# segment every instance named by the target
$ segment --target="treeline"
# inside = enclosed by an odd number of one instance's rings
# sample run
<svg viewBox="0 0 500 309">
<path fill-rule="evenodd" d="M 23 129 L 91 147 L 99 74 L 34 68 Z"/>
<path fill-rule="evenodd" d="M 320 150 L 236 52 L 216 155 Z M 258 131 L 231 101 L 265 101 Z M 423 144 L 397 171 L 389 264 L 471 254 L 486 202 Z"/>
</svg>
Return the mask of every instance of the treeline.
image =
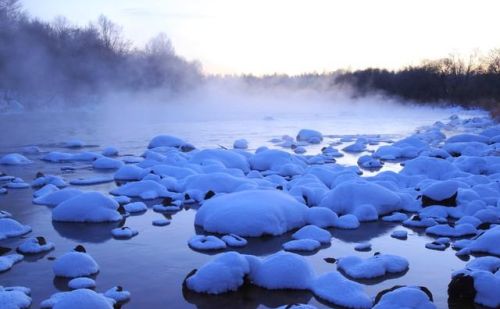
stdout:
<svg viewBox="0 0 500 309">
<path fill-rule="evenodd" d="M 134 48 L 121 34 L 121 28 L 102 15 L 97 21 L 83 27 L 71 25 L 65 18 L 61 17 L 50 23 L 40 21 L 32 18 L 24 13 L 18 0 L 0 0 L 0 94 L 5 101 L 12 97 L 22 100 L 24 104 L 50 104 L 54 99 L 74 103 L 78 101 L 87 101 L 109 91 L 133 91 L 161 88 L 170 93 L 180 92 L 190 88 L 198 83 L 202 77 L 198 64 L 187 61 L 176 55 L 168 38 L 163 33 L 154 38 L 142 49 Z"/>
<path fill-rule="evenodd" d="M 439 60 L 425 61 L 419 66 L 410 66 L 400 70 L 392 71 L 381 69 L 369 69 L 354 71 L 338 72 L 334 82 L 338 85 L 349 85 L 353 87 L 356 94 L 363 95 L 380 92 L 407 100 L 424 103 L 458 104 L 462 106 L 471 108 L 480 107 L 490 110 L 496 117 L 500 116 L 500 48 L 492 51 L 486 56 L 471 56 L 465 59 L 454 55 Z"/>
</svg>

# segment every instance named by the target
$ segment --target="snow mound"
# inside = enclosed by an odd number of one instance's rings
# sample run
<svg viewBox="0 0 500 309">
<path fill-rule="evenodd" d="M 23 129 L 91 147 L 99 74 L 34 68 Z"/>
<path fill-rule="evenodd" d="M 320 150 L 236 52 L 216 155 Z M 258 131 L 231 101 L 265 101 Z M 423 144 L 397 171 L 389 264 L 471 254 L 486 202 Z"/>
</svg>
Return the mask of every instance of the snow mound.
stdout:
<svg viewBox="0 0 500 309">
<path fill-rule="evenodd" d="M 138 213 L 146 211 L 148 209 L 145 203 L 143 202 L 134 202 L 126 204 L 123 206 L 127 213 Z"/>
<path fill-rule="evenodd" d="M 21 287 L 6 287 L 0 286 L 0 308 L 9 309 L 25 309 L 30 307 L 32 300 L 30 296 L 31 291 L 27 288 Z"/>
<path fill-rule="evenodd" d="M 239 139 L 234 141 L 233 146 L 234 149 L 247 149 L 248 147 L 248 141 L 245 139 Z"/>
<path fill-rule="evenodd" d="M 56 277 L 60 277 L 73 278 L 80 277 L 84 277 L 92 275 L 99 271 L 99 267 L 95 260 L 91 256 L 85 252 L 75 251 L 70 251 L 55 260 L 53 267 L 53 271 Z"/>
<path fill-rule="evenodd" d="M 55 186 L 59 188 L 62 188 L 67 186 L 67 184 L 62 177 L 54 175 L 43 175 L 41 176 L 36 178 L 32 181 L 31 186 L 35 188 L 44 187 L 42 186 L 49 185 L 49 184 Z"/>
<path fill-rule="evenodd" d="M 297 141 L 301 141 L 313 144 L 317 144 L 321 143 L 323 139 L 323 135 L 319 131 L 308 129 L 304 129 L 300 130 L 296 137 Z"/>
<path fill-rule="evenodd" d="M 71 289 L 92 289 L 96 287 L 96 284 L 94 280 L 90 278 L 84 277 L 80 277 L 72 279 L 68 283 L 68 287 Z"/>
<path fill-rule="evenodd" d="M 446 224 L 440 224 L 429 227 L 424 231 L 428 234 L 446 237 L 460 237 L 470 235 L 476 235 L 477 231 L 475 227 L 468 223 L 460 224 L 453 226 Z"/>
<path fill-rule="evenodd" d="M 46 252 L 51 250 L 54 249 L 54 244 L 51 242 L 46 241 L 44 237 L 33 237 L 24 241 L 17 249 L 20 253 L 25 254 L 36 254 Z"/>
<path fill-rule="evenodd" d="M 201 226 L 205 231 L 224 234 L 231 233 L 243 236 L 260 236 L 265 234 L 278 235 L 282 234 L 292 229 L 305 225 L 305 215 L 308 208 L 289 195 L 280 191 L 262 190 L 249 190 L 217 196 L 205 202 L 197 212 L 195 219 L 195 224 Z"/>
<path fill-rule="evenodd" d="M 369 279 L 383 276 L 389 273 L 398 273 L 406 271 L 409 267 L 409 263 L 405 258 L 394 255 L 384 254 L 377 254 L 367 259 L 363 259 L 357 256 L 350 256 L 338 259 L 338 268 L 351 277 L 357 279 Z"/>
<path fill-rule="evenodd" d="M 120 286 L 116 286 L 111 288 L 104 293 L 104 296 L 113 299 L 117 302 L 119 302 L 119 303 L 128 301 L 130 298 L 130 292 L 128 291 L 122 290 L 124 289 Z"/>
<path fill-rule="evenodd" d="M 61 203 L 53 209 L 52 218 L 54 221 L 75 222 L 89 222 L 93 223 L 118 221 L 123 218 L 117 210 L 119 205 L 116 201 L 106 196 L 99 192 L 86 192 L 69 199 Z"/>
<path fill-rule="evenodd" d="M 420 287 L 405 286 L 401 287 L 396 286 L 395 288 L 389 289 L 382 292 L 384 293 L 376 303 L 373 309 L 389 309 L 402 308 L 425 309 L 435 309 L 436 307 L 432 301 L 432 295 L 429 295 L 423 291 Z"/>
<path fill-rule="evenodd" d="M 31 227 L 27 225 L 23 225 L 21 224 L 17 221 L 13 219 L 9 218 L 1 218 L 0 221 L 0 240 L 2 240 L 8 238 L 20 236 L 25 234 L 31 231 Z"/>
<path fill-rule="evenodd" d="M 55 206 L 65 201 L 81 194 L 82 194 L 82 191 L 76 189 L 70 188 L 66 188 L 64 189 L 45 194 L 41 196 L 34 199 L 33 202 L 35 204 L 51 206 Z"/>
<path fill-rule="evenodd" d="M 312 291 L 316 296 L 333 304 L 348 308 L 363 309 L 372 307 L 372 301 L 369 296 L 365 293 L 361 284 L 348 280 L 338 272 L 334 271 L 321 276 L 314 281 Z"/>
<path fill-rule="evenodd" d="M 23 255 L 17 254 L 12 254 L 8 255 L 0 256 L 0 273 L 8 270 L 16 263 L 20 262 L 24 258 Z"/>
<path fill-rule="evenodd" d="M 321 243 L 322 244 L 326 244 L 330 243 L 331 239 L 331 235 L 330 232 L 314 225 L 306 225 L 293 234 L 292 237 L 293 239 L 297 240 L 312 239 L 317 241 Z"/>
<path fill-rule="evenodd" d="M 316 250 L 321 247 L 321 243 L 319 241 L 312 239 L 298 239 L 300 240 L 295 240 L 289 241 L 283 244 L 283 249 L 287 251 L 312 251 Z"/>
<path fill-rule="evenodd" d="M 218 250 L 226 248 L 226 243 L 218 237 L 209 235 L 210 236 L 200 235 L 194 235 L 188 242 L 189 246 L 194 249 L 199 250 Z"/>
<path fill-rule="evenodd" d="M 308 263 L 305 258 L 299 255 L 287 252 L 279 252 L 260 260 L 251 260 L 250 263 L 251 270 L 249 277 L 252 283 L 258 286 L 269 289 L 308 289 L 310 288 L 315 276 L 313 269 Z"/>
<path fill-rule="evenodd" d="M 334 226 L 338 218 L 337 214 L 330 209 L 325 207 L 313 207 L 308 209 L 306 215 L 306 219 L 307 223 L 313 225 L 317 226 L 321 228 L 325 228 Z"/>
<path fill-rule="evenodd" d="M 497 256 L 500 256 L 500 246 L 498 246 L 498 241 L 500 238 L 500 226 L 496 226 L 491 228 L 471 241 L 462 249 L 456 254 L 460 254 L 481 253 L 489 254 Z"/>
<path fill-rule="evenodd" d="M 86 309 L 90 308 L 95 309 L 113 309 L 113 305 L 115 304 L 115 301 L 103 295 L 88 289 L 78 289 L 68 292 L 61 292 L 53 294 L 50 298 L 46 300 L 41 303 L 41 308 L 66 309 Z"/>
<path fill-rule="evenodd" d="M 95 176 L 91 177 L 83 178 L 78 178 L 70 180 L 70 184 L 79 186 L 94 185 L 98 184 L 109 183 L 114 181 L 114 178 L 111 176 Z"/>
<path fill-rule="evenodd" d="M 408 232 L 405 230 L 396 230 L 391 233 L 391 237 L 398 239 L 402 239 L 403 240 L 407 239 L 408 235 Z"/>
<path fill-rule="evenodd" d="M 128 227 L 121 227 L 119 228 L 112 229 L 111 234 L 112 232 L 113 237 L 119 239 L 129 239 L 139 234 L 137 230 L 134 230 Z"/>
<path fill-rule="evenodd" d="M 147 173 L 148 172 L 144 169 L 135 165 L 124 165 L 115 172 L 114 177 L 115 180 L 128 181 L 141 180 Z"/>
<path fill-rule="evenodd" d="M 361 221 L 373 220 L 378 218 L 378 215 L 385 214 L 401 209 L 401 198 L 395 193 L 378 184 L 362 181 L 345 181 L 338 185 L 333 189 L 324 197 L 319 206 L 330 208 L 339 215 L 346 214 L 353 214 Z"/>
<path fill-rule="evenodd" d="M 167 189 L 159 183 L 152 180 L 142 180 L 140 181 L 130 182 L 123 185 L 112 190 L 110 193 L 114 195 L 124 195 L 130 197 L 138 197 L 144 199 L 155 199 L 161 197 L 166 197 L 170 195 Z"/>
<path fill-rule="evenodd" d="M 173 136 L 167 135 L 160 135 L 153 138 L 148 145 L 149 150 L 150 149 L 160 147 L 170 147 L 177 148 L 183 151 L 189 151 L 194 149 L 194 147 L 183 140 L 179 138 Z"/>
<path fill-rule="evenodd" d="M 97 159 L 93 163 L 93 168 L 98 169 L 117 169 L 121 168 L 124 164 L 123 162 L 119 160 L 106 157 L 105 157 Z"/>
<path fill-rule="evenodd" d="M 218 255 L 199 269 L 191 276 L 187 278 L 185 282 L 187 287 L 192 290 L 201 293 L 218 294 L 230 291 L 235 291 L 243 284 L 245 275 L 249 273 L 250 269 L 250 265 L 245 257 L 235 252 L 226 252 Z"/>
<path fill-rule="evenodd" d="M 232 247 L 243 247 L 247 245 L 247 240 L 237 235 L 233 234 L 227 234 L 229 235 L 224 235 L 221 239 L 225 242 L 227 246 Z"/>
<path fill-rule="evenodd" d="M 0 158 L 0 165 L 23 165 L 32 163 L 32 161 L 28 159 L 24 156 L 20 154 L 16 153 L 13 153 L 5 155 L 4 156 Z"/>
</svg>

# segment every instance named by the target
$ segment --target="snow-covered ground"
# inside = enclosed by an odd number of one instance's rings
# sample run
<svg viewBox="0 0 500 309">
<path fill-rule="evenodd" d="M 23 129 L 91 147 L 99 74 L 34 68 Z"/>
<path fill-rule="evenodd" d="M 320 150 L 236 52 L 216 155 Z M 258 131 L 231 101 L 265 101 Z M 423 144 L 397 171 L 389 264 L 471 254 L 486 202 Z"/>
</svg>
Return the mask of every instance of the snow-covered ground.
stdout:
<svg viewBox="0 0 500 309">
<path fill-rule="evenodd" d="M 362 308 L 422 304 L 422 308 L 447 307 L 449 281 L 466 276 L 476 286 L 478 303 L 495 307 L 498 300 L 488 287 L 499 283 L 496 260 L 466 264 L 467 257 L 474 261 L 474 254 L 498 255 L 500 208 L 500 128 L 480 112 L 404 107 L 389 104 L 392 114 L 380 113 L 368 105 L 339 108 L 326 113 L 313 104 L 307 110 L 273 111 L 236 119 L 225 115 L 208 122 L 196 109 L 191 116 L 178 109 L 178 116 L 156 110 L 140 114 L 80 112 L 78 121 L 47 121 L 47 114 L 0 115 L 0 188 L 0 228 L 0 246 L 0 250 L 1 284 L 5 287 L 25 287 L 31 289 L 30 299 L 35 306 L 51 307 L 75 301 L 95 302 L 106 308 L 131 297 L 125 308 L 157 308 L 167 303 L 174 307 L 205 306 L 277 307 L 302 302 L 319 308 L 337 305 Z M 15 292 L 19 304 L 28 302 L 25 290 L 0 289 L 0 301 Z M 95 286 L 95 293 L 77 288 Z M 396 285 L 404 287 L 376 295 Z"/>
</svg>

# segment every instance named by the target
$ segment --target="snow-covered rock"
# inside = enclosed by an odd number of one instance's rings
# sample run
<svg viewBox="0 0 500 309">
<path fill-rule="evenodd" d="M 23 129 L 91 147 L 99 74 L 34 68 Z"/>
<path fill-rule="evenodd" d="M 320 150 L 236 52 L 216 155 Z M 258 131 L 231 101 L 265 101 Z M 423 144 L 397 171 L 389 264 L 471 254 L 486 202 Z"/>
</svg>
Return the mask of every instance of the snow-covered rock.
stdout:
<svg viewBox="0 0 500 309">
<path fill-rule="evenodd" d="M 305 225 L 305 215 L 308 208 L 289 195 L 280 191 L 268 190 L 247 190 L 223 195 L 215 197 L 205 202 L 197 212 L 195 219 L 195 224 L 201 226 L 205 231 L 224 234 L 231 233 L 243 236 L 260 236 L 264 234 L 279 235 L 284 233 L 292 229 Z"/>
<path fill-rule="evenodd" d="M 131 213 L 138 213 L 146 211 L 148 209 L 145 203 L 143 202 L 134 202 L 126 204 L 123 206 L 126 212 Z"/>
<path fill-rule="evenodd" d="M 0 218 L 0 240 L 6 239 L 7 238 L 20 236 L 25 234 L 31 231 L 31 227 L 27 225 L 23 225 L 15 220 L 11 218 Z"/>
<path fill-rule="evenodd" d="M 233 234 L 224 235 L 224 236 L 220 238 L 225 242 L 227 246 L 232 247 L 243 247 L 247 245 L 247 240 L 237 235 Z"/>
<path fill-rule="evenodd" d="M 118 228 L 112 229 L 111 234 L 112 232 L 113 237 L 119 239 L 129 239 L 137 235 L 138 235 L 138 231 L 130 228 L 128 227 L 122 227 Z"/>
<path fill-rule="evenodd" d="M 245 139 L 239 139 L 234 141 L 233 146 L 234 149 L 247 149 L 248 147 L 248 141 Z"/>
<path fill-rule="evenodd" d="M 114 300 L 119 303 L 125 302 L 129 300 L 131 295 L 132 294 L 128 291 L 124 290 L 121 286 L 116 286 L 107 290 L 103 295 Z"/>
<path fill-rule="evenodd" d="M 322 142 L 323 138 L 323 136 L 321 132 L 315 130 L 309 129 L 303 129 L 301 130 L 300 130 L 296 137 L 297 141 L 301 141 L 313 144 L 318 144 Z"/>
<path fill-rule="evenodd" d="M 109 197 L 106 196 L 99 192 L 86 192 L 69 199 L 61 203 L 53 209 L 52 218 L 54 221 L 77 222 L 87 222 L 92 223 L 118 221 L 122 219 L 121 215 L 117 210 L 119 206 L 117 202 Z"/>
<path fill-rule="evenodd" d="M 328 244 L 331 240 L 331 236 L 330 232 L 317 226 L 313 225 L 307 225 L 296 231 L 293 235 L 292 233 L 292 238 L 296 240 L 311 239 L 315 240 L 323 244 Z"/>
<path fill-rule="evenodd" d="M 9 270 L 14 264 L 19 262 L 23 260 L 23 255 L 17 254 L 8 254 L 10 255 L 6 255 L 0 256 L 0 273 Z"/>
<path fill-rule="evenodd" d="M 69 252 L 56 259 L 53 265 L 53 271 L 56 277 L 60 277 L 73 278 L 80 277 L 84 277 L 92 275 L 99 271 L 99 267 L 95 260 L 88 254 L 84 250 L 82 250 L 80 245 L 74 250 Z"/>
<path fill-rule="evenodd" d="M 209 236 L 203 235 L 194 235 L 188 242 L 189 246 L 194 249 L 199 250 L 218 250 L 225 249 L 226 247 L 226 243 L 218 237 L 210 235 Z"/>
<path fill-rule="evenodd" d="M 5 155 L 4 156 L 0 158 L 0 165 L 23 165 L 32 163 L 32 161 L 20 154 L 16 153 L 13 153 Z"/>
<path fill-rule="evenodd" d="M 29 288 L 21 287 L 6 287 L 0 286 L 0 308 L 11 309 L 25 309 L 30 307 L 32 300 L 30 296 L 31 292 Z"/>
<path fill-rule="evenodd" d="M 395 287 L 381 292 L 384 294 L 379 293 L 380 297 L 377 295 L 376 305 L 372 309 L 389 309 L 402 308 L 425 309 L 435 309 L 436 307 L 432 301 L 432 295 L 428 295 L 423 289 L 419 287 L 407 286 L 395 286 Z"/>
<path fill-rule="evenodd" d="M 68 283 L 68 287 L 71 289 L 91 289 L 95 288 L 96 284 L 94 280 L 90 278 L 84 277 L 80 277 L 72 279 Z"/>
<path fill-rule="evenodd" d="M 81 194 L 82 194 L 82 191 L 76 189 L 70 188 L 64 188 L 66 189 L 59 190 L 45 194 L 35 198 L 33 201 L 34 204 L 44 205 L 51 206 L 55 206 L 63 202 Z"/>
<path fill-rule="evenodd" d="M 312 291 L 316 296 L 333 304 L 348 308 L 363 309 L 372 307 L 372 299 L 365 293 L 362 285 L 347 279 L 338 272 L 334 271 L 321 276 L 316 279 L 312 287 Z"/>
<path fill-rule="evenodd" d="M 130 197 L 137 197 L 148 200 L 151 199 L 155 199 L 161 197 L 166 197 L 171 195 L 165 187 L 159 183 L 152 180 L 143 180 L 139 181 L 129 182 L 125 184 L 110 191 L 111 194 L 116 195 L 124 195 Z"/>
<path fill-rule="evenodd" d="M 406 271 L 408 269 L 409 265 L 408 261 L 404 258 L 399 256 L 386 254 L 377 254 L 367 259 L 363 259 L 357 256 L 350 256 L 339 259 L 337 264 L 339 269 L 343 271 L 352 278 L 361 279 L 366 279 L 379 277 L 389 273 L 398 273 Z"/>
<path fill-rule="evenodd" d="M 114 300 L 103 295 L 95 292 L 89 289 L 77 289 L 72 291 L 66 292 L 61 292 L 53 294 L 50 298 L 46 300 L 41 303 L 41 308 L 66 309 L 86 309 L 90 308 L 97 309 L 113 309 L 113 305 L 116 304 Z"/>
<path fill-rule="evenodd" d="M 119 160 L 106 157 L 105 157 L 95 160 L 92 164 L 94 169 L 117 169 L 121 168 L 124 164 L 123 162 Z"/>
<path fill-rule="evenodd" d="M 29 238 L 22 243 L 17 249 L 20 253 L 25 254 L 36 254 L 46 252 L 51 250 L 54 248 L 54 244 L 52 242 L 46 241 L 44 237 L 31 237 L 33 238 Z"/>
<path fill-rule="evenodd" d="M 283 244 L 283 249 L 287 251 L 312 251 L 316 250 L 321 247 L 321 243 L 318 241 L 314 239 L 297 239 L 299 240 L 295 240 L 289 241 Z"/>
</svg>

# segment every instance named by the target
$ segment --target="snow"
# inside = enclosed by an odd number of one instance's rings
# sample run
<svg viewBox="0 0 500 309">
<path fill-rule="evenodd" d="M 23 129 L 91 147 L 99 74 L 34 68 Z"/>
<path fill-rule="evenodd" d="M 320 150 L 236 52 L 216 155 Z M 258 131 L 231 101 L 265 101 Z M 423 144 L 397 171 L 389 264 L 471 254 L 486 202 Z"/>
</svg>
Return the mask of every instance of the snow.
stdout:
<svg viewBox="0 0 500 309">
<path fill-rule="evenodd" d="M 130 298 L 130 292 L 125 290 L 120 286 L 116 286 L 111 288 L 104 293 L 104 296 L 115 300 L 115 301 L 120 303 L 128 301 Z"/>
<path fill-rule="evenodd" d="M 98 184 L 109 183 L 114 181 L 114 178 L 111 176 L 94 176 L 92 177 L 82 178 L 78 178 L 70 180 L 70 184 L 73 185 L 83 185 L 81 186 L 90 185 L 94 185 Z"/>
<path fill-rule="evenodd" d="M 205 202 L 196 213 L 195 224 L 201 226 L 205 231 L 224 234 L 231 233 L 241 236 L 260 236 L 264 234 L 279 235 L 284 233 L 292 229 L 305 225 L 305 215 L 308 208 L 304 205 L 298 202 L 292 197 L 284 192 L 271 190 L 247 190 L 239 192 L 216 196 Z"/>
<path fill-rule="evenodd" d="M 233 146 L 234 149 L 247 149 L 248 147 L 248 141 L 245 139 L 239 139 L 234 141 Z"/>
<path fill-rule="evenodd" d="M 382 220 L 388 222 L 402 222 L 408 219 L 408 217 L 406 214 L 399 212 L 395 212 L 390 215 L 389 215 L 382 217 Z"/>
<path fill-rule="evenodd" d="M 143 212 L 147 210 L 147 207 L 145 203 L 143 202 L 132 202 L 134 203 L 130 203 L 126 204 L 123 206 L 127 213 L 138 213 Z"/>
<path fill-rule="evenodd" d="M 170 220 L 163 218 L 161 219 L 156 219 L 152 221 L 152 224 L 155 226 L 165 226 L 170 224 L 171 222 Z"/>
<path fill-rule="evenodd" d="M 33 200 L 33 203 L 41 205 L 54 206 L 55 206 L 63 202 L 79 195 L 82 194 L 82 191 L 76 189 L 70 188 L 66 188 L 61 190 L 45 194 L 38 197 Z"/>
<path fill-rule="evenodd" d="M 93 163 L 93 168 L 98 169 L 117 169 L 121 168 L 124 164 L 123 162 L 119 160 L 106 157 L 105 157 L 97 159 Z"/>
<path fill-rule="evenodd" d="M 354 214 L 360 221 L 364 221 L 376 219 L 373 215 L 387 214 L 402 208 L 401 203 L 401 198 L 395 193 L 378 184 L 357 180 L 342 182 L 333 189 L 324 197 L 319 206 L 330 208 L 339 215 L 346 214 Z M 370 206 L 375 210 L 375 213 L 368 211 Z"/>
<path fill-rule="evenodd" d="M 24 156 L 18 153 L 10 153 L 12 154 L 7 154 L 0 158 L 0 165 L 23 165 L 32 163 L 33 162 Z"/>
<path fill-rule="evenodd" d="M 78 139 L 71 139 L 73 140 L 69 140 L 64 143 L 63 146 L 67 148 L 80 148 L 85 146 L 87 144 L 83 141 Z"/>
<path fill-rule="evenodd" d="M 383 165 L 383 163 L 379 160 L 368 155 L 365 155 L 358 158 L 357 163 L 360 167 L 367 169 L 377 169 L 382 167 Z"/>
<path fill-rule="evenodd" d="M 308 224 L 314 225 L 323 228 L 330 227 L 334 226 L 336 221 L 338 220 L 338 216 L 331 209 L 324 207 L 312 207 L 307 210 L 306 216 L 306 220 Z"/>
<path fill-rule="evenodd" d="M 500 239 L 500 225 L 493 227 L 486 231 L 475 239 L 474 239 L 467 245 L 461 250 L 457 253 L 484 253 L 493 255 L 500 256 L 500 246 L 498 246 L 498 239 Z"/>
<path fill-rule="evenodd" d="M 268 289 L 306 289 L 310 288 L 315 276 L 314 271 L 305 258 L 297 254 L 286 252 L 278 252 L 261 260 L 254 258 L 254 261 L 250 261 L 250 271 L 249 278 L 253 284 Z"/>
<path fill-rule="evenodd" d="M 226 247 L 226 243 L 218 237 L 210 235 L 209 236 L 201 235 L 194 235 L 188 242 L 189 246 L 194 249 L 199 250 L 218 250 L 225 249 Z"/>
<path fill-rule="evenodd" d="M 88 254 L 85 252 L 71 251 L 67 253 L 56 259 L 53 265 L 53 271 L 56 277 L 61 277 L 72 278 L 89 276 L 95 274 L 99 271 L 99 267 L 95 260 Z"/>
<path fill-rule="evenodd" d="M 142 181 L 129 182 L 110 191 L 111 194 L 116 195 L 124 195 L 130 197 L 139 197 L 146 200 L 155 199 L 161 197 L 166 197 L 171 195 L 166 188 L 157 182 L 150 180 L 140 180 Z"/>
<path fill-rule="evenodd" d="M 318 297 L 331 303 L 339 306 L 343 306 L 347 308 L 363 309 L 372 307 L 372 301 L 368 295 L 363 291 L 363 287 L 361 284 L 348 280 L 338 272 L 334 271 L 321 276 L 314 281 L 312 288 L 313 293 Z"/>
<path fill-rule="evenodd" d="M 190 162 L 198 164 L 206 164 L 209 162 L 216 162 L 222 164 L 226 168 L 233 168 L 238 169 L 246 173 L 248 173 L 250 169 L 248 161 L 246 157 L 236 151 L 223 149 L 205 149 L 195 153 L 191 158 Z"/>
<path fill-rule="evenodd" d="M 372 249 L 372 245 L 371 244 L 366 242 L 367 243 L 360 243 L 356 245 L 355 245 L 354 249 L 357 251 L 370 251 Z"/>
<path fill-rule="evenodd" d="M 427 187 L 422 191 L 422 202 L 424 206 L 433 205 L 443 205 L 448 206 L 449 203 L 440 202 L 448 199 L 453 198 L 453 196 L 457 194 L 458 186 L 458 182 L 450 180 L 444 181 L 434 183 Z"/>
<path fill-rule="evenodd" d="M 341 229 L 357 229 L 360 225 L 360 223 L 356 216 L 349 214 L 348 214 L 338 217 L 338 220 L 335 221 L 334 227 Z"/>
<path fill-rule="evenodd" d="M 30 289 L 22 287 L 6 287 L 0 286 L 0 308 L 7 309 L 25 309 L 30 307 L 32 301 L 30 295 L 31 292 Z"/>
<path fill-rule="evenodd" d="M 137 235 L 138 235 L 138 231 L 130 228 L 128 227 L 122 227 L 118 228 L 112 229 L 111 234 L 112 232 L 113 237 L 119 239 L 129 239 Z"/>
<path fill-rule="evenodd" d="M 62 188 L 67 186 L 67 184 L 63 178 L 59 176 L 53 175 L 44 175 L 40 177 L 38 177 L 32 181 L 31 186 L 37 188 L 42 187 L 49 184 L 55 186 L 59 188 Z"/>
<path fill-rule="evenodd" d="M 450 237 L 458 237 L 470 235 L 475 235 L 477 232 L 476 228 L 473 225 L 466 223 L 460 224 L 453 226 L 446 224 L 442 224 L 436 225 L 429 227 L 425 230 L 426 234 L 441 236 Z"/>
<path fill-rule="evenodd" d="M 68 282 L 68 287 L 71 289 L 84 289 L 82 288 L 90 289 L 95 288 L 96 284 L 94 280 L 90 278 L 83 277 L 79 277 L 73 279 Z"/>
<path fill-rule="evenodd" d="M 52 218 L 54 221 L 77 222 L 87 222 L 94 223 L 103 222 L 118 221 L 123 218 L 117 210 L 119 205 L 116 201 L 99 192 L 86 192 L 64 201 L 54 208 L 52 212 Z"/>
<path fill-rule="evenodd" d="M 323 139 L 323 134 L 318 131 L 310 129 L 304 129 L 300 130 L 296 137 L 297 141 L 302 141 L 313 144 L 317 144 L 321 143 Z"/>
<path fill-rule="evenodd" d="M 90 308 L 95 309 L 113 309 L 115 301 L 91 290 L 87 289 L 78 289 L 68 292 L 61 292 L 53 294 L 49 299 L 42 302 L 41 304 L 41 308 L 66 309 L 86 309 Z"/>
<path fill-rule="evenodd" d="M 391 233 L 391 237 L 404 240 L 407 239 L 408 235 L 408 232 L 405 230 L 396 230 Z"/>
<path fill-rule="evenodd" d="M 192 290 L 201 293 L 218 294 L 230 291 L 235 291 L 243 284 L 245 275 L 249 273 L 250 269 L 250 265 L 245 257 L 235 252 L 228 252 L 217 255 L 210 261 L 197 270 L 195 274 L 186 279 L 186 286 Z"/>
<path fill-rule="evenodd" d="M 271 149 L 265 149 L 254 154 L 249 160 L 251 168 L 255 170 L 262 171 L 266 171 L 270 170 L 275 171 L 279 171 L 281 167 L 287 164 L 292 164 L 297 165 L 301 167 L 305 167 L 305 163 L 296 157 L 286 152 L 281 150 Z"/>
<path fill-rule="evenodd" d="M 20 262 L 24 258 L 23 255 L 17 254 L 9 254 L 11 255 L 6 255 L 0 256 L 0 273 L 8 270 L 16 263 Z"/>
<path fill-rule="evenodd" d="M 283 249 L 287 251 L 314 251 L 317 249 L 321 247 L 321 243 L 318 241 L 314 239 L 297 239 L 299 240 L 295 240 L 289 241 L 283 244 Z"/>
<path fill-rule="evenodd" d="M 404 258 L 399 256 L 387 254 L 377 254 L 369 258 L 363 259 L 357 256 L 351 256 L 340 258 L 337 263 L 339 269 L 343 271 L 352 278 L 359 279 L 369 279 L 383 276 L 389 273 L 398 273 L 406 271 L 408 269 L 409 265 L 408 261 Z"/>
<path fill-rule="evenodd" d="M 41 237 L 33 237 L 25 240 L 17 249 L 20 253 L 25 254 L 36 254 L 50 251 L 50 250 L 54 249 L 54 244 L 51 242 L 45 240 L 45 238 Z"/>
<path fill-rule="evenodd" d="M 58 191 L 59 189 L 58 187 L 52 184 L 48 184 L 37 190 L 33 193 L 33 197 L 37 198 L 50 193 Z"/>
<path fill-rule="evenodd" d="M 184 149 L 188 151 L 193 149 L 194 147 L 181 139 L 173 136 L 167 135 L 160 135 L 153 138 L 148 145 L 149 150 L 150 149 L 160 147 L 173 147 L 182 150 Z"/>
<path fill-rule="evenodd" d="M 118 156 L 119 152 L 117 148 L 112 146 L 108 146 L 103 149 L 101 153 L 104 156 L 109 157 Z"/>
<path fill-rule="evenodd" d="M 23 225 L 15 220 L 11 218 L 0 218 L 0 240 L 2 240 L 8 238 L 20 236 L 30 232 L 31 231 L 31 227 L 27 225 Z"/>
<path fill-rule="evenodd" d="M 247 245 L 247 240 L 237 235 L 233 234 L 224 235 L 224 236 L 220 238 L 225 242 L 227 246 L 232 247 L 243 247 Z"/>
<path fill-rule="evenodd" d="M 402 308 L 425 309 L 435 309 L 436 307 L 432 302 L 428 295 L 418 287 L 404 286 L 395 289 L 387 293 L 385 293 L 375 305 L 372 309 L 391 309 Z"/>
<path fill-rule="evenodd" d="M 135 165 L 124 165 L 115 172 L 114 177 L 115 180 L 129 181 L 136 180 L 141 180 L 147 173 L 148 172 L 144 169 Z"/>
<path fill-rule="evenodd" d="M 331 236 L 330 232 L 314 225 L 307 225 L 296 231 L 293 235 L 292 233 L 292 238 L 296 240 L 311 239 L 315 240 L 323 244 L 328 244 L 331 240 Z"/>
</svg>

